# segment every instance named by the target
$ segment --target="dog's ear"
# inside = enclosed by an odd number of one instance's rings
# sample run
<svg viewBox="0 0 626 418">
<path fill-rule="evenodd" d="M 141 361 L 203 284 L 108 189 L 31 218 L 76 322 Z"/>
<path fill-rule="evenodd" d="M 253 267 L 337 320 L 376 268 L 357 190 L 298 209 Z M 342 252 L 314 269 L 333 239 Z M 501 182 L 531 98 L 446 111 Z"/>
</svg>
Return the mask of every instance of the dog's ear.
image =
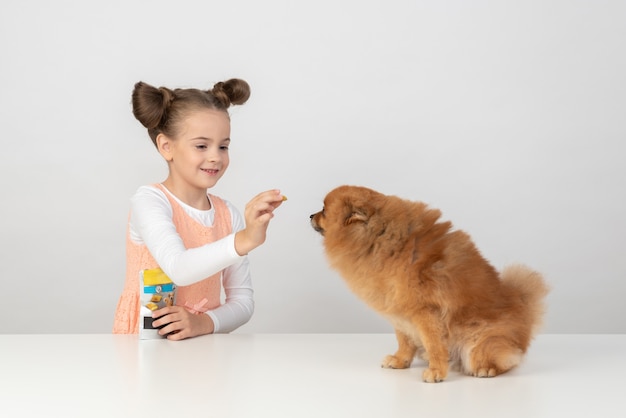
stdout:
<svg viewBox="0 0 626 418">
<path fill-rule="evenodd" d="M 349 225 L 353 223 L 362 222 L 366 222 L 369 218 L 368 214 L 361 210 L 355 209 L 346 219 L 345 221 L 345 225 Z"/>
</svg>

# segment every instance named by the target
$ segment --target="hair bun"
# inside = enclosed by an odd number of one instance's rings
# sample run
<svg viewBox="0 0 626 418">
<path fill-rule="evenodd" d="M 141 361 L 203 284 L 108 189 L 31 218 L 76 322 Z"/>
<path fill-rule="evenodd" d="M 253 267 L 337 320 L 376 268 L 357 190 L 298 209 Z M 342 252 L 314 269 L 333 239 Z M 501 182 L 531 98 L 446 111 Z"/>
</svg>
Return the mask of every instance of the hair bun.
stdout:
<svg viewBox="0 0 626 418">
<path fill-rule="evenodd" d="M 160 126 L 169 107 L 173 101 L 175 96 L 173 91 L 164 87 L 156 88 L 146 83 L 140 81 L 135 84 L 132 96 L 132 101 L 133 113 L 136 119 L 145 127 L 150 130 L 155 129 Z"/>
<path fill-rule="evenodd" d="M 223 82 L 219 82 L 215 84 L 210 92 L 227 108 L 232 105 L 240 105 L 245 103 L 250 98 L 250 88 L 247 82 L 241 79 L 234 78 Z"/>
</svg>

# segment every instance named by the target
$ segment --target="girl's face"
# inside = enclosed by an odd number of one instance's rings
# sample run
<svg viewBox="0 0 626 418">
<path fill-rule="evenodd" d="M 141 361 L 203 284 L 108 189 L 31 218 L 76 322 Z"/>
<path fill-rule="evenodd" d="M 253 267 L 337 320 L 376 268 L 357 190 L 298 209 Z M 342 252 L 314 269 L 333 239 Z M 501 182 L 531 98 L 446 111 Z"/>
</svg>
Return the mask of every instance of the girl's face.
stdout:
<svg viewBox="0 0 626 418">
<path fill-rule="evenodd" d="M 159 151 L 165 159 L 169 162 L 170 176 L 177 186 L 186 188 L 190 191 L 200 189 L 204 192 L 209 188 L 213 187 L 223 175 L 229 165 L 230 121 L 228 114 L 223 111 L 205 109 L 192 112 L 182 123 L 177 137 L 173 139 L 163 136 L 157 138 Z"/>
</svg>

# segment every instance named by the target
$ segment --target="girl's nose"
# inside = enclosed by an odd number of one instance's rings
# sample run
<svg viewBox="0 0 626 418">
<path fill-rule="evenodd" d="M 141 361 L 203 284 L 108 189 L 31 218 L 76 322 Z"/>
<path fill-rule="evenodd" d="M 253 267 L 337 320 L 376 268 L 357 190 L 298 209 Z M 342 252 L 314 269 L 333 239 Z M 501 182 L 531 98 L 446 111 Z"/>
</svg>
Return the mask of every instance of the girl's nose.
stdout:
<svg viewBox="0 0 626 418">
<path fill-rule="evenodd" d="M 210 162 L 215 162 L 220 161 L 221 157 L 220 158 L 219 152 L 209 152 L 207 155 L 207 160 Z"/>
</svg>

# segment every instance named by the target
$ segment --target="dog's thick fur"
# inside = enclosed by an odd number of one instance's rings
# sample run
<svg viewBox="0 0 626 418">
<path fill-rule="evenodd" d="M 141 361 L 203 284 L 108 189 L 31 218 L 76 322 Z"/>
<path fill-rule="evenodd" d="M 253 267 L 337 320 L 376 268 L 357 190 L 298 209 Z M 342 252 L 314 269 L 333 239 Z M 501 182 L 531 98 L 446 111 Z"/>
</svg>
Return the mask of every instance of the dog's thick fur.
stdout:
<svg viewBox="0 0 626 418">
<path fill-rule="evenodd" d="M 479 252 L 467 233 L 452 229 L 452 223 L 440 221 L 441 212 L 424 204 L 382 194 L 367 188 L 355 186 L 340 186 L 326 195 L 323 210 L 311 215 L 311 223 L 314 229 L 322 234 L 326 255 L 331 266 L 339 272 L 353 292 L 392 323 L 398 340 L 398 352 L 385 358 L 382 365 L 389 368 L 408 368 L 416 355 L 429 363 L 422 376 L 425 382 L 439 382 L 446 378 L 450 361 L 468 375 L 483 377 L 492 377 L 505 372 L 519 364 L 541 322 L 544 310 L 543 300 L 549 290 L 540 274 L 522 265 L 511 266 L 498 273 Z"/>
</svg>

